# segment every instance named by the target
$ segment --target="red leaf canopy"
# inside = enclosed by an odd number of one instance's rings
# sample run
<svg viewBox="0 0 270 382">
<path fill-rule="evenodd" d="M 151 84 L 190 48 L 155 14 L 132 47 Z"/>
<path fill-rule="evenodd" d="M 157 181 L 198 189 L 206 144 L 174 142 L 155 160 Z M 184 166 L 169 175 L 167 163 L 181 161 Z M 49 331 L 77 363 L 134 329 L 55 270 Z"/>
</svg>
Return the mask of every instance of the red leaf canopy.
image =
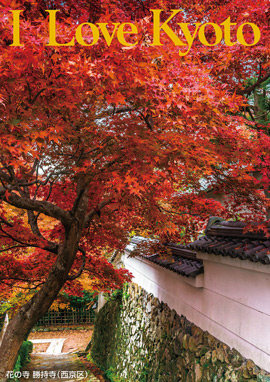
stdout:
<svg viewBox="0 0 270 382">
<path fill-rule="evenodd" d="M 0 82 L 1 87 L 0 102 L 1 113 L 0 128 L 0 212 L 1 268 L 0 285 L 3 290 L 14 285 L 33 287 L 42 285 L 68 235 L 69 223 L 76 220 L 81 227 L 78 239 L 78 251 L 70 274 L 72 279 L 79 274 L 83 267 L 99 288 L 119 287 L 128 277 L 124 271 L 115 271 L 104 257 L 104 253 L 123 249 L 131 231 L 155 235 L 166 241 L 180 241 L 184 234 L 187 241 L 194 237 L 209 215 L 219 214 L 225 217 L 264 218 L 267 201 L 259 190 L 269 188 L 269 136 L 253 122 L 246 120 L 243 116 L 249 94 L 270 76 L 269 50 L 269 1 L 158 1 L 107 1 L 15 1 L 1 1 Z M 161 46 L 151 46 L 153 34 L 153 9 L 162 9 L 161 21 L 165 22 L 171 14 L 171 8 L 184 10 L 169 22 L 170 28 L 176 32 L 180 23 L 189 23 L 190 32 L 195 31 L 193 22 L 211 22 L 219 25 L 229 17 L 234 24 L 231 28 L 231 38 L 234 43 L 237 27 L 244 23 L 255 23 L 261 30 L 261 39 L 255 46 L 247 46 L 237 43 L 229 47 L 222 42 L 208 47 L 195 38 L 188 54 L 183 57 L 179 57 L 179 49 L 165 32 L 161 32 Z M 114 37 L 109 47 L 102 35 L 93 46 L 91 31 L 83 28 L 85 46 L 75 42 L 74 46 L 48 46 L 48 10 L 57 10 L 57 41 L 65 44 L 72 40 L 79 23 L 106 23 L 111 37 L 114 29 L 114 23 L 131 23 L 137 26 L 138 34 L 125 37 L 130 46 L 124 46 Z M 13 35 L 11 10 L 20 10 L 20 35 L 22 46 L 11 46 Z M 208 190 L 230 194 L 230 208 L 226 208 L 214 200 L 205 198 Z M 215 41 L 214 28 L 206 28 L 205 36 L 209 42 Z M 252 43 L 252 30 L 247 28 L 244 33 L 246 41 Z M 255 88 L 249 87 L 247 80 L 255 77 Z M 260 180 L 253 178 L 254 171 L 262 173 Z M 72 282 L 75 289 L 80 287 L 79 278 Z M 88 199 L 81 207 L 82 195 Z M 247 207 L 238 209 L 244 203 Z"/>
</svg>

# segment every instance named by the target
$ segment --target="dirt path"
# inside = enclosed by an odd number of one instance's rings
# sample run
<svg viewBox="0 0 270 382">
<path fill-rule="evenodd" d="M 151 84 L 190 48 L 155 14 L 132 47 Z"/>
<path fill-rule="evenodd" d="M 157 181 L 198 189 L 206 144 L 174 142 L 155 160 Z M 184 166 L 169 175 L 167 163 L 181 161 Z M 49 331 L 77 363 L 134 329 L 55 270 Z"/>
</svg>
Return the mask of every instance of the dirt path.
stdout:
<svg viewBox="0 0 270 382">
<path fill-rule="evenodd" d="M 49 338 L 54 339 L 60 338 L 59 339 L 65 338 L 65 340 L 62 351 L 63 353 L 69 352 L 84 351 L 91 339 L 93 331 L 93 326 L 89 326 L 89 328 L 82 329 L 78 330 L 65 330 L 57 331 L 35 332 L 31 333 L 28 339 L 31 340 L 36 340 L 40 339 L 41 340 Z M 34 343 L 33 353 L 42 352 L 46 352 L 50 344 L 48 343 Z"/>
<path fill-rule="evenodd" d="M 97 382 L 101 381 L 88 371 L 86 369 L 79 359 L 76 354 L 47 355 L 46 353 L 36 353 L 31 355 L 31 361 L 24 370 L 23 373 L 28 378 L 21 378 L 19 382 L 48 382 L 52 381 L 59 382 Z"/>
<path fill-rule="evenodd" d="M 53 331 L 30 333 L 29 340 L 34 340 L 34 345 L 33 352 L 31 355 L 31 362 L 22 371 L 22 378 L 20 378 L 20 382 L 78 382 L 99 382 L 100 380 L 93 375 L 83 364 L 75 353 L 75 352 L 85 350 L 92 336 L 92 328 L 85 328 L 87 329 L 75 330 Z"/>
</svg>

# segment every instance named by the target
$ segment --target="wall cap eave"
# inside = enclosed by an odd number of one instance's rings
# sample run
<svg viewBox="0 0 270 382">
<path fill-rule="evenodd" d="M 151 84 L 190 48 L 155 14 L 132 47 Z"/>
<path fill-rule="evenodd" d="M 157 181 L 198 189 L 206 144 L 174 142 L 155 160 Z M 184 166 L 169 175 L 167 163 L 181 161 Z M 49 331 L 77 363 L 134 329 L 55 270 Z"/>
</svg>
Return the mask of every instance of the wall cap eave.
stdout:
<svg viewBox="0 0 270 382">
<path fill-rule="evenodd" d="M 252 262 L 248 260 L 242 260 L 238 258 L 233 258 L 226 256 L 211 254 L 198 251 L 197 252 L 197 258 L 200 259 L 211 262 L 216 263 L 227 265 L 233 267 L 254 271 L 263 273 L 268 274 L 270 274 L 270 264 L 262 264 L 258 262 Z"/>
<path fill-rule="evenodd" d="M 204 286 L 204 275 L 203 273 L 198 275 L 194 277 L 189 277 L 181 275 L 171 270 L 149 261 L 148 260 L 141 257 L 135 256 L 137 257 L 129 257 L 129 251 L 125 251 L 124 256 L 123 254 L 125 264 L 125 260 L 130 260 L 128 259 L 136 260 L 145 264 L 146 264 L 151 267 L 158 270 L 163 269 L 164 272 L 170 274 L 171 277 L 175 277 L 182 281 L 183 282 L 188 284 L 196 288 L 203 288 Z"/>
</svg>

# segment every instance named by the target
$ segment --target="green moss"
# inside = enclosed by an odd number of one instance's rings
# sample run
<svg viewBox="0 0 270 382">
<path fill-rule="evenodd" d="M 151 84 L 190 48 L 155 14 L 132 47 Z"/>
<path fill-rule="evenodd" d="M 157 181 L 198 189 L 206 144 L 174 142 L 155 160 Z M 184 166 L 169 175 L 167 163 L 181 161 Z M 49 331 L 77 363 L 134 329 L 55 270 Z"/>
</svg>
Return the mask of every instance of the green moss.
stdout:
<svg viewBox="0 0 270 382">
<path fill-rule="evenodd" d="M 105 377 L 109 379 L 112 382 L 126 382 L 125 380 L 120 377 L 117 376 L 115 370 L 111 367 L 110 369 L 105 372 Z"/>
<path fill-rule="evenodd" d="M 24 341 L 21 346 L 20 351 L 19 349 L 17 360 L 15 364 L 13 372 L 16 373 L 16 372 L 20 372 L 23 368 L 30 360 L 30 353 L 32 352 L 33 348 L 33 343 L 29 341 Z M 12 381 L 15 382 L 19 382 L 19 379 L 17 378 L 13 378 Z"/>
<path fill-rule="evenodd" d="M 144 290 L 133 284 L 111 295 L 108 301 L 98 314 L 93 334 L 91 356 L 95 364 L 104 371 L 107 378 L 112 382 L 191 382 L 195 379 L 199 382 L 218 381 L 222 382 L 235 381 L 245 381 L 239 367 L 245 361 L 238 352 L 231 350 L 223 345 L 214 337 L 198 328 L 182 316 L 180 317 L 173 313 L 166 304 L 161 304 L 154 296 L 147 295 Z M 257 382 L 270 382 L 269 377 L 265 375 L 257 376 Z M 219 360 L 218 349 L 223 349 L 223 360 Z M 251 376 L 248 381 L 252 382 L 255 376 Z M 225 358 L 235 361 L 226 362 Z"/>
<path fill-rule="evenodd" d="M 117 331 L 120 324 L 120 309 L 122 298 L 122 294 L 119 294 L 107 302 L 100 311 L 97 315 L 95 325 L 92 341 L 91 355 L 93 360 L 96 364 L 99 367 L 103 370 L 109 370 L 113 362 L 113 359 L 116 351 L 117 339 Z"/>
</svg>

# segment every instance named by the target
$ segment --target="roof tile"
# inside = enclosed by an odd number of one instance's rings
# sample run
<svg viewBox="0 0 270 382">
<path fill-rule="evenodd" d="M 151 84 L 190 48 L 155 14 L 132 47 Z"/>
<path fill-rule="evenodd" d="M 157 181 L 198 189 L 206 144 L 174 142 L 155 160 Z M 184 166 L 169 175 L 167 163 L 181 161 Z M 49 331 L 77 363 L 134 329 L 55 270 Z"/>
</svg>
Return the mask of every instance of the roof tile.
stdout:
<svg viewBox="0 0 270 382">
<path fill-rule="evenodd" d="M 270 264 L 270 240 L 263 231 L 249 232 L 245 231 L 247 224 L 243 222 L 220 221 L 220 219 L 214 222 L 212 226 L 208 224 L 205 235 L 201 237 L 197 240 L 185 246 L 172 243 L 165 243 L 164 245 L 171 250 L 171 258 L 167 259 L 157 254 L 147 256 L 142 254 L 140 256 L 147 260 L 165 268 L 187 277 L 195 277 L 204 272 L 203 261 L 196 257 L 196 251 L 206 252 L 206 253 L 256 262 L 264 264 Z M 127 249 L 129 251 L 134 250 L 137 244 L 149 240 L 141 237 L 133 237 Z M 270 234 L 270 225 L 268 231 Z"/>
<path fill-rule="evenodd" d="M 158 254 L 150 255 L 151 256 L 143 255 L 139 255 L 147 260 L 177 273 L 183 276 L 190 277 L 194 277 L 202 273 L 203 273 L 203 265 L 202 260 L 196 258 L 196 253 L 185 246 L 179 245 L 172 243 L 166 243 L 165 246 L 171 250 L 171 258 L 167 259 L 161 258 Z M 131 239 L 131 244 L 136 245 L 146 239 L 143 238 L 135 237 Z"/>
<path fill-rule="evenodd" d="M 244 232 L 247 224 L 243 222 L 237 222 L 223 221 L 214 224 L 214 225 L 206 230 L 206 235 L 202 237 L 194 242 L 189 244 L 187 248 L 191 250 L 195 250 L 212 254 L 226 256 L 233 258 L 237 258 L 254 262 L 259 262 L 263 264 L 270 264 L 270 241 L 266 236 L 265 232 L 261 231 L 253 232 Z M 269 227 L 267 232 L 270 232 Z"/>
</svg>

